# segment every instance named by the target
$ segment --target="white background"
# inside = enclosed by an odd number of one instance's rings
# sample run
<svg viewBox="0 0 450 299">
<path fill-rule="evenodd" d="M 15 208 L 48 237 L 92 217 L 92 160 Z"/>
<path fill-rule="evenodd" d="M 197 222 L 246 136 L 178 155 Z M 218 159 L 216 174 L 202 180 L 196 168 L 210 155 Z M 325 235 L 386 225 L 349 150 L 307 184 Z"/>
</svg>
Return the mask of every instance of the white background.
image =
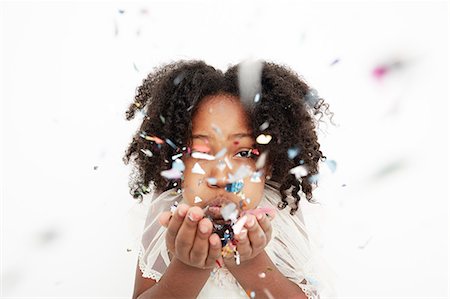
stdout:
<svg viewBox="0 0 450 299">
<path fill-rule="evenodd" d="M 289 65 L 305 78 L 330 103 L 336 125 L 321 126 L 320 136 L 325 154 L 338 163 L 335 174 L 323 167 L 323 175 L 316 195 L 321 205 L 302 204 L 307 223 L 321 248 L 324 259 L 336 275 L 336 295 L 340 298 L 444 298 L 448 297 L 448 133 L 448 67 L 449 5 L 446 1 L 398 2 L 222 2 L 216 1 L 116 3 L 108 2 L 11 2 L 0 3 L 1 33 L 0 45 L 1 55 L 1 298 L 131 298 L 137 257 L 136 242 L 145 214 L 143 207 L 134 203 L 128 192 L 128 168 L 120 160 L 140 121 L 125 122 L 124 113 L 142 79 L 157 65 L 179 59 L 202 59 L 221 70 L 246 58 L 262 58 Z M 377 66 L 401 62 L 379 80 L 371 74 Z"/>
</svg>

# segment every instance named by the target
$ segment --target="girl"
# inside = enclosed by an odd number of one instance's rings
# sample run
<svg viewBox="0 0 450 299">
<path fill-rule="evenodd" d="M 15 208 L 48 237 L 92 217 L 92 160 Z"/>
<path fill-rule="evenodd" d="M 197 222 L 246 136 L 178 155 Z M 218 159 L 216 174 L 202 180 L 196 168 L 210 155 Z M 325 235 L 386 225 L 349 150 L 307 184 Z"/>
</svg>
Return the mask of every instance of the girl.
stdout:
<svg viewBox="0 0 450 299">
<path fill-rule="evenodd" d="M 128 120 L 133 119 L 137 111 L 142 111 L 144 118 L 125 155 L 125 163 L 132 161 L 136 170 L 130 182 L 131 191 L 135 198 L 143 199 L 153 195 L 145 224 L 136 272 L 135 288 L 133 298 L 277 298 L 317 298 L 319 284 L 312 263 L 312 254 L 302 216 L 298 209 L 301 196 L 312 202 L 312 191 L 315 186 L 319 160 L 325 158 L 319 148 L 313 115 L 328 113 L 328 105 L 290 69 L 272 63 L 262 62 L 253 65 L 253 70 L 260 70 L 259 74 L 245 78 L 244 64 L 233 66 L 224 73 L 200 61 L 181 61 L 158 68 L 144 80 L 126 114 Z"/>
</svg>

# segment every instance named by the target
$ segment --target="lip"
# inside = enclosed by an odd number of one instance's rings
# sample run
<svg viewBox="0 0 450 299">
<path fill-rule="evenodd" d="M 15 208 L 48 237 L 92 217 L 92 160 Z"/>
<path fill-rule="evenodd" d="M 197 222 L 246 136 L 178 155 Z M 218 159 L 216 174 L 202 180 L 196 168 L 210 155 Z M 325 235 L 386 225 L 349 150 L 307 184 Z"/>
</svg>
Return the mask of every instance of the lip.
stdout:
<svg viewBox="0 0 450 299">
<path fill-rule="evenodd" d="M 220 195 L 213 199 L 214 200 L 209 201 L 209 203 L 203 207 L 205 214 L 205 216 L 209 218 L 212 222 L 219 224 L 226 224 L 229 222 L 224 220 L 222 215 L 221 212 L 221 208 L 226 205 L 235 202 L 230 199 L 224 196 Z"/>
</svg>

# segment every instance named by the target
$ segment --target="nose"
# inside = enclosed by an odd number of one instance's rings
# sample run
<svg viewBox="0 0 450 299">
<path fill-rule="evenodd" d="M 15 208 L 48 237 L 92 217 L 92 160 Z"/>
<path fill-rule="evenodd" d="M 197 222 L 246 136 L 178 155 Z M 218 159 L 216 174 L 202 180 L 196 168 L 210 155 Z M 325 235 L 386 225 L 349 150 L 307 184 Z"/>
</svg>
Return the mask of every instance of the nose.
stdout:
<svg viewBox="0 0 450 299">
<path fill-rule="evenodd" d="M 228 164 L 223 160 L 225 159 L 220 159 L 214 163 L 212 163 L 207 179 L 206 179 L 208 187 L 213 188 L 219 188 L 224 189 L 226 186 L 228 182 L 228 176 L 230 172 L 230 169 Z"/>
</svg>

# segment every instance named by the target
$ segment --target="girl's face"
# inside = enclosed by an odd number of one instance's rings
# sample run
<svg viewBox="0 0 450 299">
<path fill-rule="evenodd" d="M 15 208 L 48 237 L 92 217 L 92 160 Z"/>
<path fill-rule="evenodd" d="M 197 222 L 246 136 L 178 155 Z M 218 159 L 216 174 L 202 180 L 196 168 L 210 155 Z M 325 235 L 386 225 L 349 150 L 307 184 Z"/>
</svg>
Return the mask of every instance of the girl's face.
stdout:
<svg viewBox="0 0 450 299">
<path fill-rule="evenodd" d="M 255 208 L 262 199 L 265 180 L 264 169 L 257 171 L 256 166 L 256 160 L 259 153 L 255 150 L 255 144 L 245 111 L 239 99 L 230 95 L 217 95 L 204 98 L 193 117 L 192 134 L 190 142 L 191 154 L 184 158 L 185 168 L 182 185 L 183 189 L 183 197 L 190 206 L 208 207 L 222 207 L 230 203 L 235 203 L 239 211 Z"/>
</svg>

